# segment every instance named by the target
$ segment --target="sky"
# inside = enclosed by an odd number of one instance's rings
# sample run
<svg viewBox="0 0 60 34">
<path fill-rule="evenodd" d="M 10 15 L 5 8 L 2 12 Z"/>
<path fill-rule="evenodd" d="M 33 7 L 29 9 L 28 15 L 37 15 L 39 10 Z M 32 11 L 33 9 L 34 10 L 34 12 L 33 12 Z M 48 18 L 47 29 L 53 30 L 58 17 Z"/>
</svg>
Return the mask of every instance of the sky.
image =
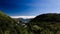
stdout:
<svg viewBox="0 0 60 34">
<path fill-rule="evenodd" d="M 7 15 L 12 16 L 35 16 L 45 13 L 60 13 L 60 0 L 0 0 L 0 10 L 7 14 Z"/>
</svg>

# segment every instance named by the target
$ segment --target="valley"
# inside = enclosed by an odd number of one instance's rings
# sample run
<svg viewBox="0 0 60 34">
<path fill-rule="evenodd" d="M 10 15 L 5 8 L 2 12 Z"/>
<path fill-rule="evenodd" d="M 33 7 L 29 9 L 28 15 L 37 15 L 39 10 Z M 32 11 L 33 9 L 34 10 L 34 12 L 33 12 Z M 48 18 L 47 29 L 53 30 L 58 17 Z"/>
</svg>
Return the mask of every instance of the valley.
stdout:
<svg viewBox="0 0 60 34">
<path fill-rule="evenodd" d="M 43 14 L 39 15 L 34 18 L 30 19 L 32 18 L 28 19 L 18 18 L 12 18 L 9 16 L 8 16 L 2 12 L 0 12 L 0 34 L 60 34 L 60 14 L 55 13 L 51 13 Z"/>
</svg>

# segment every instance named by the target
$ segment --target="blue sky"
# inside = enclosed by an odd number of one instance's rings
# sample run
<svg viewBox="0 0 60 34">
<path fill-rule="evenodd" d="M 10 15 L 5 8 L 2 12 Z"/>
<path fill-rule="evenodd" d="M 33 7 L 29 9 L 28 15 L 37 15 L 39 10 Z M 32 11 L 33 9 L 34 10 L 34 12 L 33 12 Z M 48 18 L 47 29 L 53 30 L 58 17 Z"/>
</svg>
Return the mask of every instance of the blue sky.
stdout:
<svg viewBox="0 0 60 34">
<path fill-rule="evenodd" d="M 40 14 L 47 13 L 60 13 L 60 0 L 0 0 L 0 10 L 1 10 L 7 14 L 7 15 L 14 16 L 36 16 Z"/>
</svg>

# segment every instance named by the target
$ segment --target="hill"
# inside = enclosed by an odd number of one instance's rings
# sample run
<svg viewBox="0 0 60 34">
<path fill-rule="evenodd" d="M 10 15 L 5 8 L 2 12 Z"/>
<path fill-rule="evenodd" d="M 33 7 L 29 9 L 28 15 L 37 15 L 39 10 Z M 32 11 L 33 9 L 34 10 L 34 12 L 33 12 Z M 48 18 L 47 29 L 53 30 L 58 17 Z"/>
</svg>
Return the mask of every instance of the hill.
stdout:
<svg viewBox="0 0 60 34">
<path fill-rule="evenodd" d="M 47 14 L 43 14 L 39 15 L 30 21 L 30 23 L 28 23 L 28 26 L 31 32 L 31 33 L 38 34 L 60 34 L 60 14 L 54 13 L 49 13 Z"/>
<path fill-rule="evenodd" d="M 0 10 L 0 34 L 16 34 L 14 33 L 19 34 L 18 32 L 21 32 L 18 30 L 20 30 L 18 25 L 16 25 L 17 23 L 17 21 L 11 18 L 2 12 Z M 14 32 L 13 33 L 13 31 L 14 31 Z"/>
<path fill-rule="evenodd" d="M 60 14 L 57 14 L 57 13 L 48 13 L 48 14 L 41 14 L 41 15 L 39 15 L 33 19 L 31 19 L 31 21 L 27 23 L 24 24 L 24 22 L 28 20 L 29 21 L 30 19 L 26 19 L 26 20 L 18 18 L 18 19 L 15 19 L 15 18 L 12 19 L 11 17 L 8 16 L 2 12 L 0 12 L 0 34 L 60 34 Z M 21 20 L 23 20 L 21 21 Z M 22 22 L 22 21 L 24 21 Z"/>
<path fill-rule="evenodd" d="M 34 18 L 28 18 L 30 19 L 26 18 L 28 19 L 18 18 L 18 20 L 23 21 L 21 22 L 27 23 L 32 19 Z"/>
<path fill-rule="evenodd" d="M 32 20 L 30 21 L 33 22 L 37 22 L 35 21 L 39 22 L 43 21 L 47 22 L 51 21 L 49 22 L 60 22 L 60 14 L 52 13 L 47 13 L 49 14 L 45 14 L 39 15 Z"/>
</svg>

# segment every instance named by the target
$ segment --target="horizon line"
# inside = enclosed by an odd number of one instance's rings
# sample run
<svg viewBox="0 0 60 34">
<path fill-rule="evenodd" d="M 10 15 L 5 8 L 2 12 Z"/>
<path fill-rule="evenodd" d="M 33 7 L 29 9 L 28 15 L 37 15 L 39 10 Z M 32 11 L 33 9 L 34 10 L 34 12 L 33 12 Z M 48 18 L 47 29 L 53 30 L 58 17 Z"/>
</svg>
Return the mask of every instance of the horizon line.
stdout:
<svg viewBox="0 0 60 34">
<path fill-rule="evenodd" d="M 30 18 L 35 18 L 37 16 L 9 16 L 12 18 L 25 18 L 23 19 Z"/>
</svg>

